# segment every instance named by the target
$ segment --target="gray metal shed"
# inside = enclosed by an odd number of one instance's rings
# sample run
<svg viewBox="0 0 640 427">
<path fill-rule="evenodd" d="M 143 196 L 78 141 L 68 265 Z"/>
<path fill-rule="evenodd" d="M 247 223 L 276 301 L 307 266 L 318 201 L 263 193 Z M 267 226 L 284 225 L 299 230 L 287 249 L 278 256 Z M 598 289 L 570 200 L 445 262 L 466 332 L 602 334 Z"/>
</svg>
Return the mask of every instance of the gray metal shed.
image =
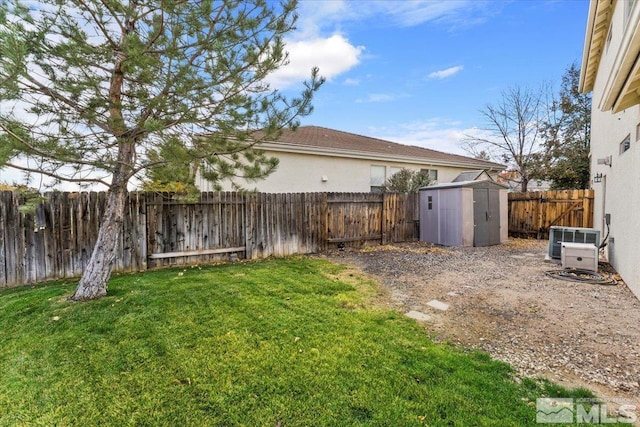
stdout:
<svg viewBox="0 0 640 427">
<path fill-rule="evenodd" d="M 484 181 L 467 181 L 442 184 L 424 187 L 420 189 L 420 240 L 432 243 L 449 246 L 487 246 L 508 242 L 508 188 L 495 182 L 486 180 Z"/>
</svg>

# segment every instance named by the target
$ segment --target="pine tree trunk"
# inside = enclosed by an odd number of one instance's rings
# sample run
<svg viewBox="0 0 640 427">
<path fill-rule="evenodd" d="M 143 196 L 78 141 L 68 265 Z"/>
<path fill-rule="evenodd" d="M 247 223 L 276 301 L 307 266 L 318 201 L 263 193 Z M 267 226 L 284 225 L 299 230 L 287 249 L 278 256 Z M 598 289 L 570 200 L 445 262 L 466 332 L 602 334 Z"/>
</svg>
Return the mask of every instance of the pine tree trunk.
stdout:
<svg viewBox="0 0 640 427">
<path fill-rule="evenodd" d="M 90 259 L 84 271 L 74 295 L 69 298 L 76 301 L 90 300 L 101 298 L 107 294 L 108 284 L 112 270 L 118 254 L 118 245 L 123 223 L 125 203 L 127 194 L 127 186 L 130 175 L 135 154 L 136 135 L 138 131 L 127 128 L 122 111 L 122 91 L 124 83 L 124 73 L 121 65 L 126 59 L 123 49 L 118 49 L 109 87 L 109 128 L 118 141 L 118 150 L 117 161 L 112 172 L 112 179 L 104 215 L 102 219 L 98 237 Z M 133 21 L 127 20 L 125 30 L 122 35 L 121 44 L 126 43 L 126 35 L 134 26 Z"/>
<path fill-rule="evenodd" d="M 125 140 L 119 144 L 118 162 L 113 172 L 111 186 L 109 190 L 106 206 L 97 239 L 90 259 L 84 271 L 74 295 L 69 298 L 70 300 L 81 301 L 101 298 L 106 295 L 110 277 L 114 264 L 119 253 L 119 246 L 120 236 L 123 231 L 123 223 L 126 199 L 128 194 L 127 186 L 134 154 L 134 142 Z"/>
<path fill-rule="evenodd" d="M 120 238 L 122 227 L 127 190 L 125 185 L 118 188 L 112 188 L 109 193 L 105 211 L 101 224 L 97 240 L 90 259 L 83 273 L 82 277 L 74 294 L 70 299 L 77 301 L 96 299 L 106 296 L 110 276 L 118 254 Z"/>
</svg>

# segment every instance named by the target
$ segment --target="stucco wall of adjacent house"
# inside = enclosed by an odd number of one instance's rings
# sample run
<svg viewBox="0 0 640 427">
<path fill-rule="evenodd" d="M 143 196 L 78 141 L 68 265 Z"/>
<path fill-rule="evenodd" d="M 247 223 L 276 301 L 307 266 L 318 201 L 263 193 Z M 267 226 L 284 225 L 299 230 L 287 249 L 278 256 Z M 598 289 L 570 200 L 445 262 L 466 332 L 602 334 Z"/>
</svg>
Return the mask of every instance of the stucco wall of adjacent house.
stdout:
<svg viewBox="0 0 640 427">
<path fill-rule="evenodd" d="M 612 18 L 613 29 L 609 46 L 603 53 L 599 66 L 593 92 L 591 148 L 591 177 L 602 175 L 601 182 L 591 182 L 595 191 L 594 210 L 594 227 L 600 228 L 603 238 L 607 232 L 604 218 L 606 213 L 611 215 L 609 243 L 605 249 L 605 254 L 610 262 L 634 293 L 640 299 L 640 214 L 640 142 L 638 136 L 640 121 L 640 106 L 634 106 L 616 114 L 609 111 L 601 111 L 603 92 L 607 82 L 617 70 L 613 70 L 613 65 L 617 63 L 615 59 L 622 40 L 623 2 L 618 2 Z M 628 151 L 621 152 L 621 144 L 628 135 L 630 143 Z M 598 159 L 604 159 L 611 156 L 611 166 L 598 164 Z"/>
<path fill-rule="evenodd" d="M 261 192 L 272 193 L 315 192 L 369 192 L 371 188 L 371 166 L 385 166 L 386 179 L 402 168 L 419 169 L 436 169 L 438 173 L 438 183 L 450 182 L 460 173 L 474 168 L 460 168 L 420 164 L 326 156 L 281 152 L 268 152 L 265 154 L 279 158 L 280 162 L 277 170 L 263 180 L 252 182 L 238 181 L 244 189 L 256 189 Z M 202 191 L 211 191 L 213 186 L 207 181 L 198 177 L 196 183 Z M 222 183 L 223 190 L 229 191 L 233 189 L 230 183 Z"/>
</svg>

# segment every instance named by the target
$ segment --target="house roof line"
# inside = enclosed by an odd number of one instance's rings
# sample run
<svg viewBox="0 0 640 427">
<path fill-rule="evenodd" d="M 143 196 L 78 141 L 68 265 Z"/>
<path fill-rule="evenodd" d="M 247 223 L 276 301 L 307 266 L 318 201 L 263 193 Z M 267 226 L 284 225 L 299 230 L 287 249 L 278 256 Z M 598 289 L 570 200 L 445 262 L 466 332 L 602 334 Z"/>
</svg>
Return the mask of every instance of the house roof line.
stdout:
<svg viewBox="0 0 640 427">
<path fill-rule="evenodd" d="M 295 144 L 279 142 L 262 142 L 259 147 L 264 150 L 293 153 L 301 153 L 323 155 L 333 157 L 343 157 L 369 160 L 388 161 L 429 165 L 430 166 L 458 166 L 463 165 L 473 167 L 478 167 L 478 164 L 471 159 L 467 162 L 459 161 L 447 161 L 413 157 L 414 156 L 392 155 L 388 155 L 344 149 L 331 149 L 301 144 Z M 492 167 L 487 167 L 487 165 L 483 164 L 487 170 L 503 170 L 505 165 L 496 164 Z"/>
<path fill-rule="evenodd" d="M 422 147 L 402 144 L 384 140 L 316 126 L 302 126 L 295 131 L 285 130 L 277 141 L 265 141 L 259 144 L 261 148 L 298 153 L 305 153 L 341 157 L 346 157 L 386 161 L 394 161 L 429 165 L 456 166 L 470 167 L 476 169 L 503 170 L 505 165 L 484 160 L 447 153 Z"/>
</svg>

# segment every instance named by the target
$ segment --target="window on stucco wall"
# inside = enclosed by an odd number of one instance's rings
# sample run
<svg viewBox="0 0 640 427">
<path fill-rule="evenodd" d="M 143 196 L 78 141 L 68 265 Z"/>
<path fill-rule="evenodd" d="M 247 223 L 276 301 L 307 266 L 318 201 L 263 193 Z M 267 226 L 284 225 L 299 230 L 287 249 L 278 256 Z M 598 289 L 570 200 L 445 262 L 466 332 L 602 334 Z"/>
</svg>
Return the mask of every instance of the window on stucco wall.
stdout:
<svg viewBox="0 0 640 427">
<path fill-rule="evenodd" d="M 370 186 L 370 192 L 380 192 L 386 178 L 386 166 L 371 165 Z"/>
<path fill-rule="evenodd" d="M 628 136 L 620 143 L 620 149 L 619 153 L 622 154 L 628 150 L 630 149 L 630 135 L 626 135 Z"/>
<path fill-rule="evenodd" d="M 389 167 L 388 170 L 388 174 L 387 178 L 389 178 L 402 170 L 402 168 L 398 167 Z"/>
<path fill-rule="evenodd" d="M 438 180 L 438 170 L 436 169 L 421 169 L 421 173 L 426 174 L 429 178 L 431 183 L 436 183 Z"/>
</svg>

